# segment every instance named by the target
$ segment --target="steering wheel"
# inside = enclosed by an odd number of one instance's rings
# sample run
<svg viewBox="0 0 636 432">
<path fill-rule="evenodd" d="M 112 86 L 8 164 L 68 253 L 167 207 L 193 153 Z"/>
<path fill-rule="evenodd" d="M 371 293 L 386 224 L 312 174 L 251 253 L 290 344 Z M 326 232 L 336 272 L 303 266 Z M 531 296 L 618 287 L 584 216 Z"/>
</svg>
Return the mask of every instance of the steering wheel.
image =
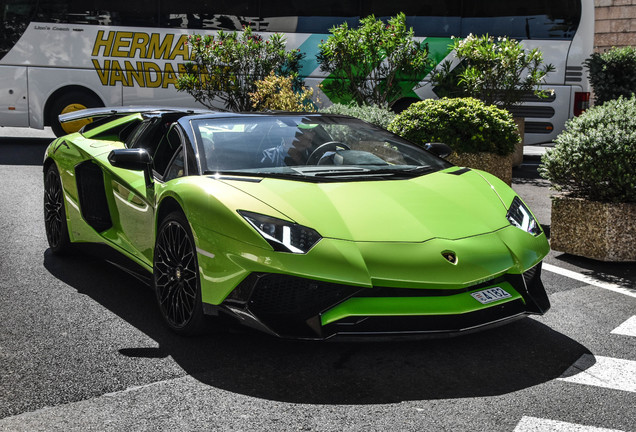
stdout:
<svg viewBox="0 0 636 432">
<path fill-rule="evenodd" d="M 312 151 L 307 160 L 306 165 L 315 165 L 326 152 L 330 151 L 334 151 L 341 147 L 347 150 L 351 150 L 349 146 L 341 142 L 337 141 L 330 141 L 322 144 Z"/>
</svg>

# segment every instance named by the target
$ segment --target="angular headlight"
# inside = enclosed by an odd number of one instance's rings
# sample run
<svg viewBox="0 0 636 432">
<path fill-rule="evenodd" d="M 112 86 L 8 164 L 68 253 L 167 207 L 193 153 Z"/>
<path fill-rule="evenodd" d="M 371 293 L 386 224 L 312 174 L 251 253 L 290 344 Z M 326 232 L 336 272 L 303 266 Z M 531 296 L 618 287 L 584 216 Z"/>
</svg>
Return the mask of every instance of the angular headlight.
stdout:
<svg viewBox="0 0 636 432">
<path fill-rule="evenodd" d="M 237 212 L 245 218 L 276 251 L 302 254 L 306 253 L 322 238 L 319 233 L 310 228 L 283 220 L 260 214 L 241 210 Z"/>
<path fill-rule="evenodd" d="M 515 197 L 508 211 L 506 216 L 511 225 L 515 226 L 535 236 L 539 235 L 542 231 L 538 223 L 528 208 L 524 204 L 519 197 Z"/>
</svg>

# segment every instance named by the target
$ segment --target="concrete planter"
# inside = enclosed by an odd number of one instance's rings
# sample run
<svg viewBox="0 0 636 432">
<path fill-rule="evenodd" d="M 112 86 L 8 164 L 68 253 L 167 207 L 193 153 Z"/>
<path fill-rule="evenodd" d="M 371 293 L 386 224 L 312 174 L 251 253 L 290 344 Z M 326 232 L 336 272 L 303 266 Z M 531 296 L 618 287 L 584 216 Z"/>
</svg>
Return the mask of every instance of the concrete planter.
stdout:
<svg viewBox="0 0 636 432">
<path fill-rule="evenodd" d="M 636 203 L 603 203 L 561 196 L 552 198 L 552 205 L 550 239 L 551 248 L 554 250 L 603 261 L 618 262 L 625 262 L 636 261 Z"/>
<path fill-rule="evenodd" d="M 510 185 L 512 177 L 512 161 L 513 155 L 503 156 L 491 153 L 459 153 L 453 152 L 450 156 L 445 159 L 456 165 L 478 169 L 491 173 Z"/>
</svg>

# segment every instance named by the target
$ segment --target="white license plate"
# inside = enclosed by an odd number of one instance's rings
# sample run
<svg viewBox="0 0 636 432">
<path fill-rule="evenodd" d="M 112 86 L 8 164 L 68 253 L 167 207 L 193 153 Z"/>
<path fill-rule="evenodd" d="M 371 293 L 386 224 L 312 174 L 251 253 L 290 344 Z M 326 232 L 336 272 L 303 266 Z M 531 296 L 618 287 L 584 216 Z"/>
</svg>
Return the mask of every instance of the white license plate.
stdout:
<svg viewBox="0 0 636 432">
<path fill-rule="evenodd" d="M 471 293 L 471 296 L 481 303 L 486 304 L 503 299 L 512 297 L 512 295 L 507 292 L 499 287 L 495 287 Z"/>
</svg>

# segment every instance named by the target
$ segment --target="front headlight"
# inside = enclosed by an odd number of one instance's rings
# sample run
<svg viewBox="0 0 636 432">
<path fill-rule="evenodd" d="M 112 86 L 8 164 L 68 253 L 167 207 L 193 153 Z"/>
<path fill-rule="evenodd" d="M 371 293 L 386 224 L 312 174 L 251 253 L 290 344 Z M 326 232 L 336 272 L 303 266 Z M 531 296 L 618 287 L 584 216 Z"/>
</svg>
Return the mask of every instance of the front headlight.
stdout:
<svg viewBox="0 0 636 432">
<path fill-rule="evenodd" d="M 538 223 L 528 208 L 524 204 L 519 197 L 515 197 L 508 211 L 506 216 L 511 225 L 515 226 L 535 236 L 539 235 L 542 231 Z"/>
<path fill-rule="evenodd" d="M 302 254 L 306 253 L 322 238 L 319 233 L 310 228 L 283 220 L 260 214 L 241 210 L 237 212 L 248 221 L 259 233 L 276 251 Z"/>
</svg>

